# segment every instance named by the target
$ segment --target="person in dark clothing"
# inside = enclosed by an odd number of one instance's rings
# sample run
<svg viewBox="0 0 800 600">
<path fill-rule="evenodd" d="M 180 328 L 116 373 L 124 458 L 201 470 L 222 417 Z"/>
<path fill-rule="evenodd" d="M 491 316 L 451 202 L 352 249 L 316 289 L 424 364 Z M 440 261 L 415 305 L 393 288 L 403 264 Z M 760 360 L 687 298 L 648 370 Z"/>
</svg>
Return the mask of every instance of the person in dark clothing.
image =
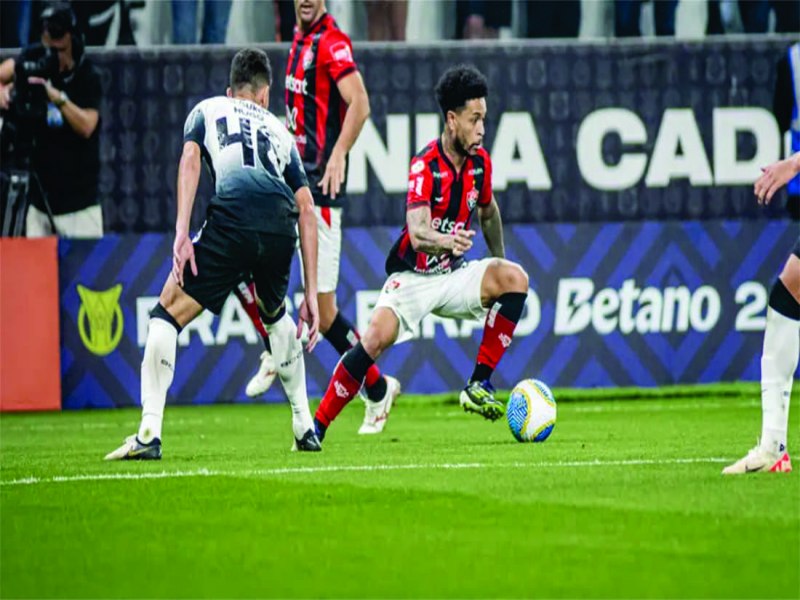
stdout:
<svg viewBox="0 0 800 600">
<path fill-rule="evenodd" d="M 26 221 L 27 236 L 36 237 L 54 234 L 69 237 L 97 238 L 103 235 L 102 213 L 97 194 L 99 171 L 99 109 L 102 93 L 99 74 L 83 50 L 84 42 L 76 17 L 69 3 L 61 2 L 47 7 L 41 14 L 41 43 L 25 49 L 22 56 L 42 55 L 56 53 L 58 62 L 57 73 L 48 79 L 40 77 L 28 77 L 25 83 L 31 86 L 41 86 L 45 92 L 47 105 L 29 126 L 32 145 L 30 161 L 33 179 L 28 191 L 29 206 Z M 0 65 L 0 104 L 13 103 L 13 87 L 21 84 L 15 80 L 16 59 L 8 59 Z"/>
</svg>

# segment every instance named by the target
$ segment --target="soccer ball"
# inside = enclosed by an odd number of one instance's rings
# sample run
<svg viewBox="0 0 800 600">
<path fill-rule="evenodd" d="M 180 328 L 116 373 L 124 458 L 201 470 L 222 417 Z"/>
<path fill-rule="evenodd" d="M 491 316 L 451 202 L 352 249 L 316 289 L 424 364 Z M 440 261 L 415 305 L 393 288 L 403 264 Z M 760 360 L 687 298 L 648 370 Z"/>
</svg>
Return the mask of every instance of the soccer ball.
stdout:
<svg viewBox="0 0 800 600">
<path fill-rule="evenodd" d="M 520 382 L 512 391 L 506 409 L 507 420 L 511 431 L 518 442 L 544 442 L 552 432 L 556 421 L 556 403 L 552 393 L 547 385 L 537 379 L 527 379 Z"/>
</svg>

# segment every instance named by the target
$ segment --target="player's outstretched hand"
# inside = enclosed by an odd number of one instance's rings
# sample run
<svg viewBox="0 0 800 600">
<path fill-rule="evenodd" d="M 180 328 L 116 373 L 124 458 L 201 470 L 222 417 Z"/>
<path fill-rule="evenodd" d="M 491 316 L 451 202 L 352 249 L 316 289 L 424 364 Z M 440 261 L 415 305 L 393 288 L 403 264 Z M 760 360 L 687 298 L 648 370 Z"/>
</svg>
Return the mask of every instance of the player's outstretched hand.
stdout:
<svg viewBox="0 0 800 600">
<path fill-rule="evenodd" d="M 473 245 L 472 239 L 475 234 L 475 230 L 469 230 L 459 229 L 453 235 L 453 243 L 452 254 L 457 257 L 461 256 L 467 252 Z"/>
<path fill-rule="evenodd" d="M 762 168 L 762 174 L 757 180 L 754 185 L 754 193 L 756 196 L 759 204 L 769 204 L 776 192 L 790 181 L 798 172 L 798 164 L 800 164 L 800 156 L 796 155 Z"/>
<path fill-rule="evenodd" d="M 198 271 L 196 264 L 193 245 L 187 233 L 176 233 L 173 249 L 173 262 L 172 275 L 179 286 L 183 287 L 184 283 L 183 275 L 185 266 L 188 260 L 193 275 L 197 277 Z"/>
<path fill-rule="evenodd" d="M 304 299 L 299 308 L 298 316 L 297 339 L 300 339 L 302 335 L 303 324 L 305 323 L 308 328 L 308 341 L 306 345 L 306 350 L 311 353 L 316 345 L 318 340 L 319 328 L 319 314 L 318 303 L 316 294 L 306 294 Z"/>
<path fill-rule="evenodd" d="M 324 175 L 318 186 L 321 187 L 324 195 L 329 195 L 331 199 L 335 199 L 340 192 L 345 176 L 345 163 L 346 165 L 345 155 L 334 149 L 327 163 Z"/>
</svg>

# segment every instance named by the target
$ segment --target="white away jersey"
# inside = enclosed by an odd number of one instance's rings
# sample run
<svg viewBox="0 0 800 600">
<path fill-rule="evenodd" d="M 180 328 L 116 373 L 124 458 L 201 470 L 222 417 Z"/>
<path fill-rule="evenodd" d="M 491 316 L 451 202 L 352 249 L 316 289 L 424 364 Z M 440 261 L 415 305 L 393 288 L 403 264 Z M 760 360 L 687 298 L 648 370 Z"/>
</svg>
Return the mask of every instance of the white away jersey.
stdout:
<svg viewBox="0 0 800 600">
<path fill-rule="evenodd" d="M 308 185 L 302 163 L 293 138 L 284 125 L 271 112 L 250 101 L 219 96 L 199 102 L 190 113 L 184 127 L 184 141 L 194 141 L 200 146 L 204 161 L 212 174 L 216 193 L 211 202 L 211 212 L 238 227 L 295 236 L 297 215 L 294 194 L 300 187 Z"/>
</svg>

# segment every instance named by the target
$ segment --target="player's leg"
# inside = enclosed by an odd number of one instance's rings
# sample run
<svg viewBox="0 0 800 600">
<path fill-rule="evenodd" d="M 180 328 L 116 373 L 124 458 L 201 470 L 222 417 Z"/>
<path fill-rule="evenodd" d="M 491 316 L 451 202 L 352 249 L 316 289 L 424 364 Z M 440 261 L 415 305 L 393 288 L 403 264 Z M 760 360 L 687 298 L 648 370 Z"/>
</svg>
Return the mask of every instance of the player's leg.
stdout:
<svg viewBox="0 0 800 600">
<path fill-rule="evenodd" d="M 504 405 L 494 398 L 494 389 L 490 380 L 493 372 L 512 340 L 513 334 L 524 307 L 528 289 L 528 276 L 518 264 L 502 259 L 494 258 L 474 262 L 459 270 L 445 276 L 447 281 L 441 285 L 448 287 L 447 300 L 433 312 L 440 315 L 458 318 L 469 317 L 474 318 L 485 315 L 485 327 L 473 372 L 460 396 L 460 404 L 466 411 L 478 413 L 490 420 L 495 420 L 504 414 Z"/>
<path fill-rule="evenodd" d="M 524 308 L 528 290 L 528 275 L 518 264 L 502 259 L 493 259 L 486 270 L 481 283 L 481 304 L 490 310 L 486 318 L 484 332 L 473 373 L 469 381 L 478 381 L 489 380 L 500 359 L 510 345 L 513 334 Z"/>
<path fill-rule="evenodd" d="M 399 330 L 399 320 L 394 311 L 384 306 L 378 306 L 373 313 L 369 326 L 362 339 L 343 355 L 335 369 L 328 387 L 318 408 L 314 419 L 318 437 L 323 440 L 327 428 L 344 407 L 359 391 L 369 370 L 383 351 L 392 345 L 397 338 Z"/>
<path fill-rule="evenodd" d="M 372 364 L 365 375 L 363 389 L 363 393 L 365 404 L 365 417 L 357 433 L 364 435 L 381 433 L 385 427 L 387 415 L 392 405 L 401 392 L 401 386 L 398 380 L 390 376 L 382 374 L 377 364 Z M 320 308 L 320 330 L 323 335 L 335 348 L 342 355 L 354 347 L 361 337 L 355 328 L 338 310 L 334 292 L 317 294 Z"/>
<path fill-rule="evenodd" d="M 761 361 L 762 417 L 762 431 L 759 444 L 743 458 L 724 469 L 722 474 L 739 474 L 764 471 L 779 472 L 791 472 L 791 463 L 787 450 L 787 437 L 789 406 L 794 375 L 800 354 L 800 239 L 794 251 L 787 261 L 782 272 L 770 293 Z"/>
<path fill-rule="evenodd" d="M 202 306 L 177 285 L 173 277 L 169 275 L 160 295 L 159 302 L 151 312 L 141 368 L 141 394 L 142 416 L 137 434 L 127 438 L 121 447 L 105 456 L 105 460 L 135 460 L 160 459 L 163 418 L 167 392 L 172 382 L 174 374 L 177 340 L 179 332 L 203 310 Z"/>
<path fill-rule="evenodd" d="M 259 258 L 259 264 L 253 273 L 257 298 L 260 303 L 260 313 L 269 337 L 278 377 L 281 381 L 292 409 L 292 427 L 295 441 L 294 448 L 298 450 L 319 451 L 321 447 L 316 437 L 308 402 L 305 366 L 302 343 L 297 337 L 297 324 L 287 312 L 285 302 L 294 247 L 294 239 L 283 236 L 262 234 L 263 255 Z"/>
<path fill-rule="evenodd" d="M 106 456 L 106 460 L 161 458 L 162 425 L 167 393 L 173 378 L 178 334 L 183 327 L 190 322 L 205 308 L 219 315 L 228 295 L 242 278 L 242 260 L 249 255 L 247 234 L 208 222 L 194 241 L 195 260 L 198 274 L 194 276 L 188 263 L 184 270 L 184 287 L 180 287 L 170 274 L 159 297 L 159 303 L 151 313 L 141 370 L 141 390 L 142 418 L 137 435 L 129 437 L 121 447 Z"/>
<path fill-rule="evenodd" d="M 367 332 L 363 338 L 339 362 L 315 416 L 317 431 L 323 436 L 331 422 L 358 391 L 378 356 L 389 346 L 412 338 L 422 318 L 431 312 L 442 294 L 436 279 L 408 272 L 392 274 L 387 280 L 376 303 Z M 363 432 L 365 424 L 376 429 L 366 433 L 376 433 L 383 430 L 399 388 L 390 377 L 386 401 L 367 404 L 365 418 L 359 431 Z"/>
<path fill-rule="evenodd" d="M 261 338 L 265 349 L 260 356 L 260 365 L 256 374 L 248 383 L 245 390 L 246 395 L 250 397 L 256 397 L 266 392 L 271 386 L 277 373 L 272 355 L 269 337 L 263 322 L 263 316 L 257 301 L 254 283 L 242 281 L 235 287 L 234 292 Z"/>
<path fill-rule="evenodd" d="M 314 207 L 317 214 L 319 248 L 318 257 L 318 302 L 320 310 L 320 332 L 331 344 L 341 356 L 355 346 L 360 336 L 353 324 L 342 315 L 338 309 L 336 298 L 340 265 L 342 234 L 341 224 L 342 208 Z M 364 389 L 368 401 L 377 403 L 386 402 L 390 391 L 388 388 L 391 381 L 392 392 L 399 390 L 399 384 L 396 380 L 392 381 L 381 375 L 380 369 L 375 364 L 366 375 Z"/>
</svg>

